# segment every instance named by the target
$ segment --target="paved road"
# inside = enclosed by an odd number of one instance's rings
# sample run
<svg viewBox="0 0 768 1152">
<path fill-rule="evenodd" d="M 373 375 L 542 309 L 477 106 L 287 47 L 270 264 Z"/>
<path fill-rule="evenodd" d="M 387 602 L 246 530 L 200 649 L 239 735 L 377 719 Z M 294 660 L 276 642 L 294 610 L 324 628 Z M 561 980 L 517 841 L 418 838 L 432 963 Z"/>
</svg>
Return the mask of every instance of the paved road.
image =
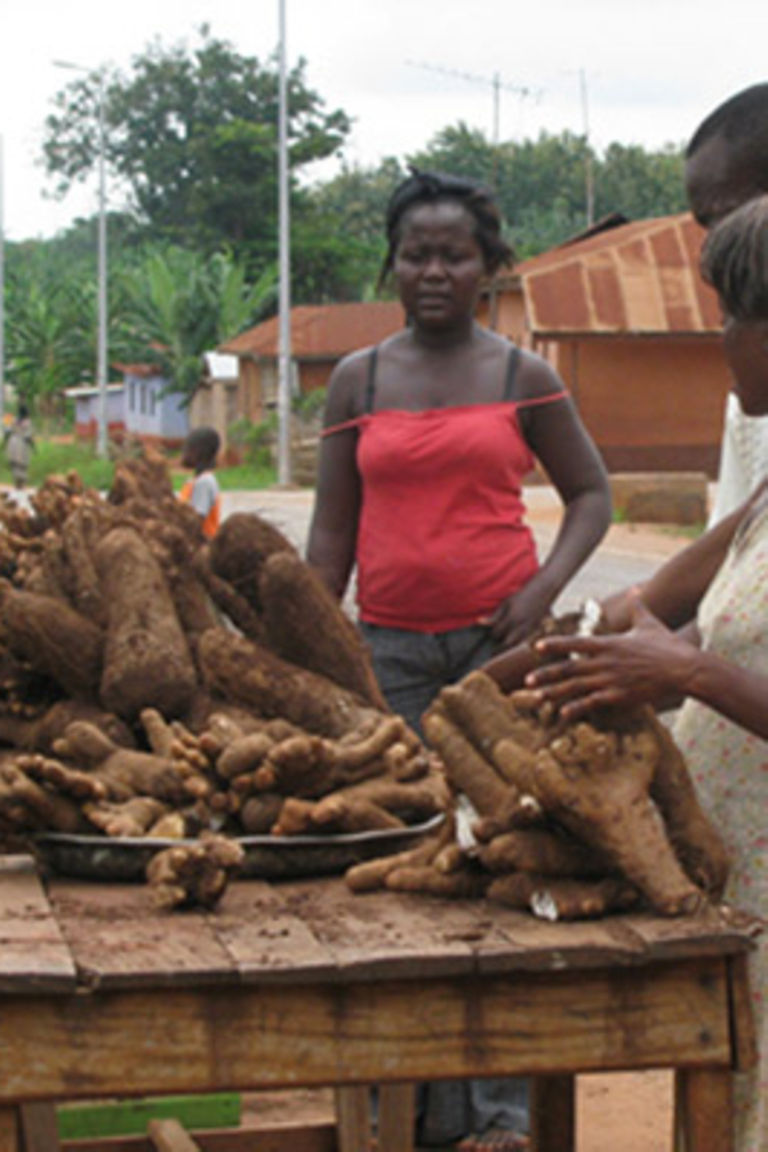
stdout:
<svg viewBox="0 0 768 1152">
<path fill-rule="evenodd" d="M 588 597 L 601 598 L 617 589 L 645 579 L 670 555 L 685 545 L 686 539 L 667 530 L 639 528 L 627 525 L 613 525 L 601 546 L 574 579 L 554 607 L 560 613 L 577 607 Z M 303 554 L 312 512 L 314 493 L 309 489 L 287 489 L 272 488 L 253 492 L 229 492 L 223 494 L 223 516 L 235 511 L 255 511 L 279 527 Z M 558 522 L 558 500 L 551 488 L 538 486 L 526 489 L 525 495 L 529 516 L 541 555 L 545 555 L 554 537 Z"/>
</svg>

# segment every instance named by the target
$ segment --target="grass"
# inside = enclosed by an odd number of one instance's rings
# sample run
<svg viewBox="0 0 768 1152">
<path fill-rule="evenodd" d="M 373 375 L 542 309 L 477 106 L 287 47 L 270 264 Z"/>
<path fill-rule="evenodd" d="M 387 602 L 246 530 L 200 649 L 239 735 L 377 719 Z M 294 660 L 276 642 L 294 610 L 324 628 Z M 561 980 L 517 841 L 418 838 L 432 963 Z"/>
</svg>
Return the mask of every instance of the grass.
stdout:
<svg viewBox="0 0 768 1152">
<path fill-rule="evenodd" d="M 28 484 L 33 487 L 39 487 L 48 475 L 63 474 L 72 471 L 78 473 L 87 487 L 104 490 L 111 486 L 115 464 L 110 460 L 102 460 L 97 457 L 93 446 L 68 440 L 37 438 L 30 462 Z M 269 487 L 276 482 L 276 471 L 273 466 L 263 464 L 243 465 L 217 470 L 217 476 L 221 490 L 257 490 Z M 190 473 L 178 469 L 178 457 L 169 458 L 169 465 L 175 489 L 179 488 Z M 4 455 L 0 452 L 0 483 L 12 485 L 11 473 Z"/>
<path fill-rule="evenodd" d="M 269 465 L 256 465 L 245 464 L 216 470 L 216 476 L 221 490 L 225 491 L 240 490 L 246 491 L 266 488 L 275 484 L 277 478 L 275 466 Z M 174 483 L 177 478 L 181 484 L 190 474 L 185 472 L 174 474 Z"/>
</svg>

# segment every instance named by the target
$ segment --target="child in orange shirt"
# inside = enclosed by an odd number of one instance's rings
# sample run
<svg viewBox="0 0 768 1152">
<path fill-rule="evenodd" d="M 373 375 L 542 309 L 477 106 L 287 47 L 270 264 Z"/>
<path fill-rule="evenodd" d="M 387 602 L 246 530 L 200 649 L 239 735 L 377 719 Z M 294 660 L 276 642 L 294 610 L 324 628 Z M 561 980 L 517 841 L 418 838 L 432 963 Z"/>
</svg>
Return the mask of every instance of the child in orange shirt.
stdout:
<svg viewBox="0 0 768 1152">
<path fill-rule="evenodd" d="M 218 483 L 214 471 L 220 446 L 220 436 L 212 427 L 201 427 L 191 431 L 184 442 L 181 465 L 194 470 L 194 477 L 185 482 L 179 494 L 181 500 L 189 503 L 201 515 L 203 534 L 209 538 L 214 537 L 219 527 L 221 502 Z"/>
</svg>

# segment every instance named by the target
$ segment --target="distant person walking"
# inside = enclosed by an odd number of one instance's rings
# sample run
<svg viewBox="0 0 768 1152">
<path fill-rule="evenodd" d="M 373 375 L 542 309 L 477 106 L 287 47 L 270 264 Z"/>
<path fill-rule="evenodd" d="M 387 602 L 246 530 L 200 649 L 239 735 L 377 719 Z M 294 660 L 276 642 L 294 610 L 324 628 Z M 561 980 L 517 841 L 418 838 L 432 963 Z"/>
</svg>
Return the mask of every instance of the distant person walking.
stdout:
<svg viewBox="0 0 768 1152">
<path fill-rule="evenodd" d="M 26 404 L 22 401 L 18 406 L 16 419 L 7 430 L 4 437 L 5 450 L 15 487 L 20 490 L 26 487 L 31 453 L 34 448 L 34 438 L 30 416 Z"/>
</svg>

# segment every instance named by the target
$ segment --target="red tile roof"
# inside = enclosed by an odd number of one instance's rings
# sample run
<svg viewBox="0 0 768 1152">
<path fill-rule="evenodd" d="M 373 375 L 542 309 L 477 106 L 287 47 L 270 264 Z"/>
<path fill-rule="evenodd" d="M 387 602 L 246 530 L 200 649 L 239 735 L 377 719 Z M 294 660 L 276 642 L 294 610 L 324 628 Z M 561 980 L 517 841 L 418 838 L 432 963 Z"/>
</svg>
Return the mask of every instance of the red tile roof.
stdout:
<svg viewBox="0 0 768 1152">
<path fill-rule="evenodd" d="M 716 293 L 702 281 L 699 271 L 699 255 L 704 232 L 689 213 L 628 223 L 530 259 L 514 269 L 522 284 L 529 326 L 535 335 L 553 335 L 571 333 L 626 333 L 649 334 L 720 333 L 721 323 Z"/>
<path fill-rule="evenodd" d="M 298 306 L 291 310 L 291 334 L 292 356 L 298 359 L 335 359 L 352 351 L 380 341 L 404 326 L 404 313 L 401 305 L 397 301 Z M 220 345 L 217 351 L 242 356 L 276 358 L 278 349 L 278 318 L 274 317 Z"/>
</svg>

